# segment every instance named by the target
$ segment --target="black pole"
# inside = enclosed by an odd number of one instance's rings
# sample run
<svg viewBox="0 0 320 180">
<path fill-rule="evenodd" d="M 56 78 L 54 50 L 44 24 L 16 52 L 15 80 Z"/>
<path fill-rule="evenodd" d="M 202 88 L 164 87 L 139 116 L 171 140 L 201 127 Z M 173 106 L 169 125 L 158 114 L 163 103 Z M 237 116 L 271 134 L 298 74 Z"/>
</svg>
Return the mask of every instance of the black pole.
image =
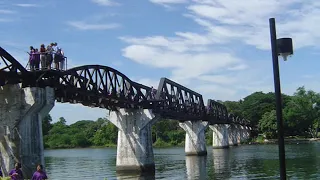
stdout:
<svg viewBox="0 0 320 180">
<path fill-rule="evenodd" d="M 272 56 L 273 62 L 274 82 L 276 101 L 276 111 L 277 119 L 278 139 L 279 152 L 280 172 L 280 179 L 282 180 L 286 180 L 286 174 L 285 153 L 284 134 L 283 130 L 282 109 L 281 90 L 280 81 L 279 64 L 277 48 L 277 43 L 276 30 L 275 19 L 270 17 L 269 21 L 270 31 L 271 42 Z"/>
</svg>

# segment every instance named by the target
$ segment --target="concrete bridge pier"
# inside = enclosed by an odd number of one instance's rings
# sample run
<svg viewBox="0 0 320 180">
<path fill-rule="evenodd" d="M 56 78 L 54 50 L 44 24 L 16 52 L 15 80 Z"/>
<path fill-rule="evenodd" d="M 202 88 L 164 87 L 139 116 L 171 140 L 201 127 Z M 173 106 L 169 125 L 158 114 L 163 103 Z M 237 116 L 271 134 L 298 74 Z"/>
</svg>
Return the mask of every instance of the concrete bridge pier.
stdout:
<svg viewBox="0 0 320 180">
<path fill-rule="evenodd" d="M 213 148 L 229 148 L 229 143 L 228 126 L 230 125 L 224 124 L 214 124 L 216 125 L 212 125 L 208 126 L 213 130 Z"/>
<path fill-rule="evenodd" d="M 250 128 L 248 126 L 244 126 L 245 131 L 244 136 L 245 134 L 245 141 L 249 139 L 250 137 Z"/>
<path fill-rule="evenodd" d="M 155 172 L 155 167 L 153 150 L 152 143 L 152 133 L 151 128 L 152 124 L 156 122 L 159 118 L 153 114 L 152 110 L 146 109 L 124 109 L 122 108 L 117 111 L 110 111 L 110 122 L 111 122 L 118 127 L 117 157 L 116 162 L 116 168 L 118 172 Z"/>
<path fill-rule="evenodd" d="M 241 125 L 237 125 L 238 133 L 238 139 L 237 140 L 238 144 L 241 144 L 243 142 L 244 138 L 244 127 Z"/>
<path fill-rule="evenodd" d="M 196 155 L 200 156 L 207 155 L 206 143 L 205 136 L 205 129 L 207 128 L 208 124 L 208 122 L 206 121 L 187 121 L 183 123 L 179 123 L 180 127 L 184 129 L 186 131 L 185 142 L 185 151 L 186 155 Z"/>
<path fill-rule="evenodd" d="M 54 105 L 55 99 L 53 89 L 48 87 L 42 88 L 33 87 L 21 88 L 20 84 L 15 85 L 8 85 L 0 87 L 0 151 L 1 155 L 0 158 L 1 168 L 4 175 L 7 176 L 11 169 L 14 168 L 14 163 L 19 161 L 22 165 L 22 170 L 25 178 L 31 178 L 33 173 L 36 169 L 36 165 L 40 163 L 44 165 L 44 152 L 42 132 L 42 118 L 47 115 Z"/>
<path fill-rule="evenodd" d="M 231 124 L 230 123 L 228 130 L 229 146 L 237 146 L 238 144 L 237 137 L 238 139 L 238 130 L 236 126 L 237 125 Z"/>
</svg>

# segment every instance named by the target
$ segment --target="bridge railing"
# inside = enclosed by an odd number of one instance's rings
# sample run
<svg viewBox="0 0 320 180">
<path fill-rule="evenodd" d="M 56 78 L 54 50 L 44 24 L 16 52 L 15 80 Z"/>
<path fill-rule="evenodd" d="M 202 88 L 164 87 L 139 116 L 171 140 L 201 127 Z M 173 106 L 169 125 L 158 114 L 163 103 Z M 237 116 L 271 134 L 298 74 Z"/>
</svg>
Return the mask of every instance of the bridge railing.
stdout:
<svg viewBox="0 0 320 180">
<path fill-rule="evenodd" d="M 48 65 L 46 60 L 45 63 L 45 67 L 42 66 L 41 61 L 37 62 L 34 60 L 30 61 L 30 59 L 29 59 L 27 64 L 25 68 L 29 71 L 37 71 L 42 70 L 40 71 L 47 70 L 55 70 L 64 71 L 68 70 L 68 58 L 67 56 L 63 56 L 63 61 L 60 61 L 59 64 L 59 68 L 57 68 L 56 69 L 54 59 L 50 64 L 50 68 L 48 68 Z M 62 66 L 61 68 L 61 64 L 63 64 Z"/>
</svg>

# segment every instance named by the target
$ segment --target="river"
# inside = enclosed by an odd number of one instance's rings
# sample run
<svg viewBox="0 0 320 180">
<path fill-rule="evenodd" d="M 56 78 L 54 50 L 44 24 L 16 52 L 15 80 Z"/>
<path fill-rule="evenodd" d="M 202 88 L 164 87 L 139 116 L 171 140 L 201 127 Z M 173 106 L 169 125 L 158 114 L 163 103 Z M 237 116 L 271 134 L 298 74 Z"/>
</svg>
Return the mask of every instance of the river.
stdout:
<svg viewBox="0 0 320 180">
<path fill-rule="evenodd" d="M 91 149 L 93 148 L 84 149 L 50 150 L 45 151 L 46 170 L 50 179 L 57 180 L 67 179 L 70 180 L 102 180 L 106 179 L 110 180 L 117 179 L 166 179 L 170 180 L 199 179 L 279 179 L 278 150 L 278 145 L 242 145 L 226 149 L 213 149 L 208 146 L 208 155 L 204 157 L 195 157 L 185 156 L 183 147 L 171 148 L 154 148 L 156 171 L 155 176 L 150 176 L 146 175 L 139 177 L 132 175 L 120 175 L 115 173 L 116 153 L 116 148 Z M 292 144 L 286 145 L 286 154 L 287 176 L 291 179 L 320 179 L 320 142 Z"/>
</svg>

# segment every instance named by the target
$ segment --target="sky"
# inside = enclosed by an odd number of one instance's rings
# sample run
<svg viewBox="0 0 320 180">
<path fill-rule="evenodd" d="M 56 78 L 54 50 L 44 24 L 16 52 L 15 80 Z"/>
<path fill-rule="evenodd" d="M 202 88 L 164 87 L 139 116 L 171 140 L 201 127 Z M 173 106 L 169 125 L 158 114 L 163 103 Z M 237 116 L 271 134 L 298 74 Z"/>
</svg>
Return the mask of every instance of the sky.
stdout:
<svg viewBox="0 0 320 180">
<path fill-rule="evenodd" d="M 25 66 L 28 59 L 26 52 L 30 46 L 39 47 L 42 43 L 47 44 L 55 41 L 64 51 L 68 59 L 68 68 L 84 65 L 98 64 L 112 67 L 127 75 L 130 79 L 148 86 L 157 86 L 161 77 L 166 77 L 193 90 L 202 94 L 205 101 L 208 99 L 237 101 L 257 91 L 269 92 L 274 90 L 269 28 L 269 18 L 276 18 L 277 33 L 278 38 L 289 37 L 293 38 L 294 55 L 286 61 L 280 59 L 280 71 L 282 92 L 291 95 L 301 86 L 320 92 L 319 54 L 320 28 L 320 1 L 308 0 L 143 0 L 136 1 L 130 0 L 73 0 L 48 0 L 44 1 L 34 0 L 0 0 L 0 46 L 4 48 Z M 68 124 L 81 120 L 95 120 L 100 117 L 107 117 L 106 109 L 93 108 L 77 105 L 57 103 L 50 113 L 55 122 L 60 117 L 65 117 Z"/>
</svg>

